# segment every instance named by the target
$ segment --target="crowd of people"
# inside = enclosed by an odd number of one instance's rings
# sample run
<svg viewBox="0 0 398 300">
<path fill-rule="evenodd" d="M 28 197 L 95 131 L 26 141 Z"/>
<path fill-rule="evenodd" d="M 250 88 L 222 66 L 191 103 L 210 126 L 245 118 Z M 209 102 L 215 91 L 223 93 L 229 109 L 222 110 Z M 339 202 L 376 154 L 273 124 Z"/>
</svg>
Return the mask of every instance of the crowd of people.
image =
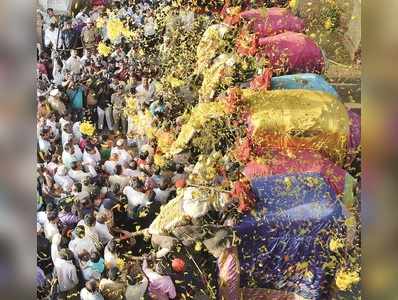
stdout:
<svg viewBox="0 0 398 300">
<path fill-rule="evenodd" d="M 181 110 L 175 115 L 176 103 L 169 101 L 159 88 L 160 78 L 165 78 L 161 60 L 170 39 L 155 13 L 177 1 L 117 1 L 93 0 L 68 16 L 56 15 L 51 7 L 38 13 L 37 73 L 37 299 L 126 300 L 153 299 L 220 299 L 228 294 L 229 282 L 219 282 L 217 273 L 236 274 L 237 263 L 231 249 L 225 252 L 226 246 L 236 242 L 230 236 L 236 215 L 251 210 L 253 203 L 246 184 L 239 181 L 239 164 L 215 151 L 204 157 L 195 149 L 172 155 L 164 155 L 160 163 L 158 153 L 163 154 L 160 135 L 175 141 L 181 132 L 182 123 L 187 120 Z M 161 230 L 150 230 L 155 220 L 158 227 L 169 212 L 170 208 L 180 196 L 182 190 L 195 198 L 200 192 L 208 198 L 218 198 L 204 207 L 201 201 L 186 201 L 183 208 L 192 217 L 183 219 L 190 224 L 163 235 Z M 122 34 L 115 36 L 111 26 L 101 26 L 102 21 L 110 16 L 122 20 L 124 25 L 114 24 Z M 195 186 L 191 174 L 200 174 L 215 186 Z M 181 16 L 182 24 L 192 24 L 190 14 Z M 220 269 L 220 261 L 228 261 L 228 267 Z M 238 117 L 230 123 L 243 127 Z M 168 83 L 178 85 L 178 80 L 171 78 Z M 188 88 L 189 98 L 196 98 Z M 210 206 L 223 208 L 211 211 Z M 220 141 L 217 151 L 224 147 Z M 206 17 L 213 18 L 210 10 Z"/>
<path fill-rule="evenodd" d="M 103 1 L 93 1 L 92 9 L 86 8 L 73 17 L 57 16 L 51 7 L 38 15 L 43 25 L 42 41 L 38 42 L 37 79 L 37 137 L 38 141 L 37 192 L 37 236 L 38 244 L 37 273 L 38 299 L 101 299 L 175 299 L 177 294 L 175 285 L 169 274 L 171 269 L 154 260 L 150 236 L 145 230 L 160 211 L 160 207 L 175 196 L 177 187 L 185 184 L 187 165 L 170 161 L 168 168 L 162 169 L 155 166 L 153 160 L 156 144 L 143 136 L 139 138 L 128 135 L 128 121 L 124 113 L 127 97 L 133 95 L 137 97 L 140 110 L 148 109 L 155 116 L 160 117 L 167 113 L 167 106 L 158 98 L 153 77 L 157 74 L 154 68 L 144 70 L 137 66 L 134 55 L 134 48 L 122 41 L 111 55 L 106 58 L 97 53 L 97 43 L 104 38 L 93 24 L 104 5 Z M 126 6 L 115 0 L 108 8 L 133 18 L 134 26 L 142 26 L 148 38 L 154 34 L 151 10 L 155 3 L 144 1 Z M 79 130 L 85 119 L 95 125 L 95 134 L 89 136 Z M 132 233 L 138 230 L 142 231 L 140 236 L 134 237 Z M 177 260 L 175 270 L 182 263 Z"/>
</svg>

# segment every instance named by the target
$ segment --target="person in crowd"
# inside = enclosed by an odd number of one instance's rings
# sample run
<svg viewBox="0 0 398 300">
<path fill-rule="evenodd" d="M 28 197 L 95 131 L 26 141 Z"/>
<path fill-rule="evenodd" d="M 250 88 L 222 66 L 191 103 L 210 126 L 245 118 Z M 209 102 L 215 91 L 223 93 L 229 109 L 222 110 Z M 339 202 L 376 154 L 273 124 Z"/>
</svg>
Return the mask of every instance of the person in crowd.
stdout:
<svg viewBox="0 0 398 300">
<path fill-rule="evenodd" d="M 114 300 L 116 300 L 123 299 L 125 294 L 126 289 L 126 285 L 122 280 L 120 272 L 118 268 L 114 267 L 108 270 L 107 277 L 100 280 L 99 288 L 101 292 L 105 299 Z"/>
<path fill-rule="evenodd" d="M 72 21 L 68 19 L 65 23 L 64 29 L 62 30 L 61 37 L 62 43 L 63 57 L 65 58 L 69 56 L 70 53 L 71 55 L 71 50 L 77 48 L 78 44 L 78 35 L 76 31 L 72 28 Z"/>
<path fill-rule="evenodd" d="M 77 75 L 81 74 L 82 66 L 81 60 L 79 56 L 78 55 L 76 50 L 71 50 L 70 52 L 71 54 L 69 58 L 65 61 L 64 68 L 65 71 L 68 72 L 73 75 Z"/>
<path fill-rule="evenodd" d="M 85 286 L 80 292 L 80 296 L 81 300 L 104 300 L 104 298 L 100 292 L 98 288 L 99 284 L 97 280 L 93 279 L 90 279 L 90 280 L 86 282 Z"/>
<path fill-rule="evenodd" d="M 72 296 L 78 292 L 79 279 L 77 275 L 77 269 L 73 263 L 73 259 L 74 255 L 70 250 L 66 249 L 61 249 L 59 252 L 59 257 L 55 258 L 54 265 L 54 272 L 55 272 L 58 284 L 58 299 L 66 300 L 69 299 L 77 299 L 77 296 Z"/>
<path fill-rule="evenodd" d="M 81 41 L 83 46 L 86 50 L 91 52 L 94 51 L 96 43 L 98 36 L 98 34 L 93 24 L 93 20 L 89 19 L 88 18 L 86 27 L 84 27 L 81 33 Z"/>
<path fill-rule="evenodd" d="M 125 98 L 123 94 L 123 86 L 119 84 L 116 89 L 116 93 L 112 94 L 111 99 L 112 108 L 113 122 L 113 131 L 116 132 L 120 132 L 120 124 L 122 127 L 123 133 L 127 133 L 127 121 L 125 116 L 123 110 L 125 106 Z"/>
<path fill-rule="evenodd" d="M 176 292 L 174 284 L 171 278 L 167 275 L 163 275 L 163 271 L 161 266 L 157 263 L 156 272 L 148 267 L 148 263 L 145 257 L 142 267 L 142 269 L 149 281 L 149 286 L 148 288 L 150 296 L 156 299 L 160 299 L 165 300 L 172 299 L 176 298 Z"/>
<path fill-rule="evenodd" d="M 59 37 L 59 30 L 56 23 L 54 22 L 52 22 L 49 27 L 49 28 L 46 29 L 44 35 L 44 43 L 45 47 L 50 49 L 51 51 L 56 49 L 62 45 L 61 40 Z"/>
</svg>

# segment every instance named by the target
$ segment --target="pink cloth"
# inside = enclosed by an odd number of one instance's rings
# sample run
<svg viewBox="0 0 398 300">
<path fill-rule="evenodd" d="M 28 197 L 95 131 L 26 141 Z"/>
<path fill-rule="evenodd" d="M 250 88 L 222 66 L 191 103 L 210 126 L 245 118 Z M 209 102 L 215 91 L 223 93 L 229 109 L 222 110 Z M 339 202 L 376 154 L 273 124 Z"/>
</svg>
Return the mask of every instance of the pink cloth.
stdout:
<svg viewBox="0 0 398 300">
<path fill-rule="evenodd" d="M 359 147 L 361 143 L 361 118 L 359 114 L 350 109 L 349 111 L 348 109 L 348 113 L 350 120 L 350 134 L 348 144 L 348 153 L 347 162 L 352 162 L 357 154 Z"/>
<path fill-rule="evenodd" d="M 257 55 L 267 57 L 270 61 L 271 64 L 274 69 L 280 69 L 282 72 L 287 74 L 292 73 L 321 73 L 324 71 L 325 61 L 322 51 L 312 39 L 301 33 L 291 32 L 287 32 L 272 36 L 258 39 L 258 48 Z"/>
<path fill-rule="evenodd" d="M 176 292 L 174 284 L 172 280 L 169 276 L 162 276 L 152 270 L 148 267 L 147 262 L 145 259 L 142 268 L 144 273 L 148 277 L 149 283 L 148 291 L 151 298 L 158 300 L 165 300 L 174 299 L 176 296 Z"/>
<path fill-rule="evenodd" d="M 107 2 L 106 0 L 92 0 L 91 3 L 93 7 L 98 6 L 105 6 Z"/>
<path fill-rule="evenodd" d="M 224 253 L 218 258 L 217 263 L 219 269 L 220 289 L 221 294 L 224 299 L 233 300 L 240 300 L 240 278 L 239 274 L 240 270 L 239 260 L 236 248 L 229 248 L 224 250 Z"/>
<path fill-rule="evenodd" d="M 278 152 L 274 155 L 271 161 L 266 164 L 262 164 L 252 161 L 247 164 L 243 172 L 249 179 L 256 177 L 261 177 L 293 173 L 320 173 L 332 187 L 338 196 L 344 194 L 345 180 L 347 172 L 343 169 L 337 166 L 332 162 L 321 155 L 317 153 L 306 150 L 294 153 L 294 156 L 290 157 Z"/>
<path fill-rule="evenodd" d="M 303 32 L 305 28 L 303 20 L 293 15 L 290 10 L 283 8 L 277 8 L 276 7 L 267 9 L 265 15 L 261 9 L 254 9 L 242 12 L 240 15 L 245 20 L 251 21 L 251 30 L 255 33 L 260 37 L 265 37 L 282 33 L 287 31 L 296 32 Z"/>
<path fill-rule="evenodd" d="M 39 71 L 39 73 L 43 74 L 48 75 L 47 69 L 45 65 L 42 63 L 37 63 L 37 68 Z"/>
</svg>

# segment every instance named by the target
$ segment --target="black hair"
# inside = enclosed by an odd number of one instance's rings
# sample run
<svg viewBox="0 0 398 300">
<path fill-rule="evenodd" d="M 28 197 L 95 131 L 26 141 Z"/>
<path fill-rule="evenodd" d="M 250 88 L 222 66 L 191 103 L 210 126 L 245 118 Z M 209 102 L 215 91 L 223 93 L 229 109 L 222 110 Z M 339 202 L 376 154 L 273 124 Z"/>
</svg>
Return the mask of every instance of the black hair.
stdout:
<svg viewBox="0 0 398 300">
<path fill-rule="evenodd" d="M 176 165 L 176 171 L 179 175 L 180 174 L 184 173 L 184 165 L 179 163 Z"/>
<path fill-rule="evenodd" d="M 50 211 L 47 213 L 47 217 L 48 221 L 52 222 L 53 221 L 57 219 L 58 215 L 57 211 L 53 210 L 54 211 Z"/>
<path fill-rule="evenodd" d="M 82 185 L 79 181 L 78 183 L 75 183 L 75 184 L 77 191 L 77 192 L 81 192 L 82 190 Z"/>
<path fill-rule="evenodd" d="M 149 190 L 147 197 L 149 202 L 154 202 L 155 200 L 156 194 L 152 189 L 150 192 Z"/>
<path fill-rule="evenodd" d="M 123 171 L 122 167 L 119 163 L 117 166 L 116 164 L 116 172 L 115 170 L 116 175 L 121 175 Z"/>
<path fill-rule="evenodd" d="M 112 190 L 114 194 L 115 194 L 119 193 L 121 188 L 120 185 L 121 184 L 116 183 L 115 185 L 114 183 Z"/>
<path fill-rule="evenodd" d="M 87 226 L 91 226 L 90 227 L 95 225 L 96 220 L 93 214 L 86 214 L 84 217 L 84 222 Z"/>
<path fill-rule="evenodd" d="M 144 187 L 144 183 L 139 179 L 137 178 L 133 178 L 132 180 L 132 184 L 130 185 L 134 188 L 132 189 L 138 190 Z"/>
<path fill-rule="evenodd" d="M 138 166 L 136 161 L 134 160 L 130 163 L 130 167 L 132 170 L 136 170 Z"/>
<path fill-rule="evenodd" d="M 73 161 L 71 164 L 71 168 L 72 170 L 76 170 L 78 166 L 79 165 L 77 161 Z"/>
<path fill-rule="evenodd" d="M 144 160 L 148 157 L 149 153 L 148 151 L 143 151 L 139 154 L 139 158 L 143 160 Z"/>
<path fill-rule="evenodd" d="M 96 263 L 100 260 L 101 256 L 100 255 L 97 251 L 93 251 L 90 256 L 90 260 L 95 263 Z"/>
<path fill-rule="evenodd" d="M 119 276 L 120 273 L 118 268 L 117 267 L 113 267 L 108 271 L 108 275 L 107 273 L 109 279 L 113 281 L 117 280 Z"/>
</svg>

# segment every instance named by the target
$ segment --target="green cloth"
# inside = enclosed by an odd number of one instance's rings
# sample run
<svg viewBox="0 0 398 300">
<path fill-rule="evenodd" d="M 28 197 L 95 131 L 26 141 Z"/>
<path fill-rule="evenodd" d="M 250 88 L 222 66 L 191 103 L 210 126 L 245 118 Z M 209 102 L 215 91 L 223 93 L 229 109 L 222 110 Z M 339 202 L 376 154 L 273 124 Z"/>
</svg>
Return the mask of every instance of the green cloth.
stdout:
<svg viewBox="0 0 398 300">
<path fill-rule="evenodd" d="M 111 149 L 107 148 L 103 148 L 103 150 L 102 148 L 100 152 L 101 158 L 101 160 L 105 161 L 109 159 L 111 155 Z"/>
</svg>

